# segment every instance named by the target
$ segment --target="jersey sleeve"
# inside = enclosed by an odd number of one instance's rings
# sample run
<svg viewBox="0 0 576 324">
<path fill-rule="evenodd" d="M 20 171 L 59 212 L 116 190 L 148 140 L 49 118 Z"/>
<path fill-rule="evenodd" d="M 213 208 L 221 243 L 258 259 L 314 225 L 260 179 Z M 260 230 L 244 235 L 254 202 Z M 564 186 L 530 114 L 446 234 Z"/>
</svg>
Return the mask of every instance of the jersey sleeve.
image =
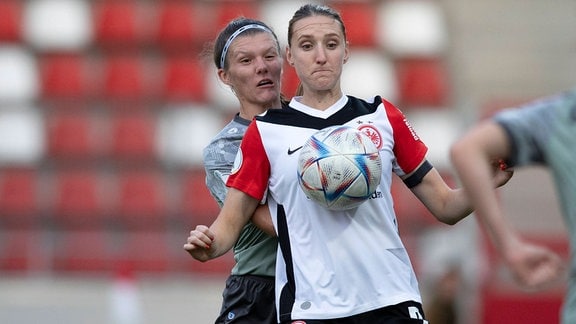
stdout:
<svg viewBox="0 0 576 324">
<path fill-rule="evenodd" d="M 543 163 L 545 158 L 543 153 L 545 144 L 550 134 L 551 115 L 550 114 L 553 110 L 550 105 L 554 102 L 546 101 L 538 101 L 519 108 L 511 108 L 503 110 L 494 116 L 493 120 L 504 128 L 511 144 L 511 153 L 507 163 L 509 167 Z"/>
<path fill-rule="evenodd" d="M 258 200 L 262 200 L 265 195 L 270 175 L 270 164 L 263 145 L 260 134 L 258 130 L 256 122 L 252 122 L 248 128 L 240 146 L 232 171 L 227 181 L 227 186 L 237 189 Z"/>
<path fill-rule="evenodd" d="M 384 106 L 393 131 L 394 147 L 393 149 L 396 161 L 395 173 L 401 176 L 412 172 L 422 163 L 426 156 L 428 149 L 426 145 L 422 142 L 420 138 L 416 133 L 403 113 L 391 103 L 383 99 Z"/>
</svg>

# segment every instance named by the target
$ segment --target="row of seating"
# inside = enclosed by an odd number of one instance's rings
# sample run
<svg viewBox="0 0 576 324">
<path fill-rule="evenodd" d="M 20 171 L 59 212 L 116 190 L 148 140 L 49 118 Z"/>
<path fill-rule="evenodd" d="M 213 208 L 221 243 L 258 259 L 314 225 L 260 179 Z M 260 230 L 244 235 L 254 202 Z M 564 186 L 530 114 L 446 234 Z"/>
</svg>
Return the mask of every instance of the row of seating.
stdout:
<svg viewBox="0 0 576 324">
<path fill-rule="evenodd" d="M 0 68 L 4 67 L 13 71 L 18 77 L 5 82 L 12 82 L 4 90 L 0 89 L 0 99 L 22 100 L 27 97 L 39 97 L 48 102 L 74 102 L 80 107 L 82 103 L 103 102 L 121 103 L 126 101 L 130 105 L 153 104 L 157 105 L 165 102 L 193 102 L 207 104 L 218 104 L 223 91 L 227 91 L 223 85 L 217 83 L 214 69 L 209 57 L 201 57 L 200 52 L 194 51 L 165 56 L 137 50 L 119 53 L 93 53 L 87 52 L 43 54 L 32 57 L 24 50 L 17 48 L 0 46 Z M 449 86 L 448 71 L 441 58 L 420 58 L 408 57 L 392 59 L 373 50 L 366 54 L 359 51 L 353 53 L 349 64 L 345 66 L 344 82 L 350 83 L 351 92 L 363 96 L 373 93 L 381 93 L 407 109 L 414 107 L 446 107 L 449 102 Z M 283 93 L 290 98 L 299 84 L 293 68 L 286 64 L 284 68 Z M 353 80 L 359 72 L 365 77 L 386 77 L 390 79 L 390 85 L 384 84 L 378 79 L 371 83 L 369 78 L 361 89 Z M 384 62 L 389 62 L 389 70 L 378 69 Z M 22 82 L 20 89 L 10 89 L 18 86 L 13 82 Z M 235 105 L 235 101 L 231 100 L 227 105 Z M 22 93 L 21 98 L 15 97 L 18 92 Z"/>
<path fill-rule="evenodd" d="M 173 275 L 177 273 L 186 274 L 203 274 L 223 275 L 230 272 L 234 262 L 230 253 L 208 263 L 203 263 L 193 260 L 182 248 L 188 233 L 187 228 L 172 231 L 160 230 L 122 231 L 112 232 L 108 230 L 93 229 L 57 232 L 33 228 L 32 229 L 0 230 L 0 273 L 7 275 L 25 276 L 37 273 L 60 275 L 88 275 L 107 276 L 123 269 L 128 268 L 139 274 L 160 274 Z"/>
<path fill-rule="evenodd" d="M 124 226 L 128 228 L 166 228 L 173 224 L 179 224 L 187 226 L 198 223 L 210 223 L 212 218 L 218 213 L 218 207 L 205 186 L 203 170 L 191 170 L 172 174 L 160 172 L 154 169 L 142 170 L 127 169 L 117 173 L 111 173 L 95 168 L 78 170 L 71 168 L 51 171 L 30 169 L 5 169 L 0 169 L 0 227 L 12 228 L 53 227 L 115 228 Z"/>
<path fill-rule="evenodd" d="M 235 17 L 242 16 L 258 18 L 268 22 L 279 35 L 284 35 L 286 25 L 292 14 L 303 3 L 296 1 L 265 1 L 249 0 L 241 1 L 225 0 L 215 1 L 155 0 L 146 1 L 126 0 L 105 1 L 77 0 L 35 1 L 3 0 L 0 6 L 3 18 L 0 23 L 0 41 L 16 41 L 27 42 L 39 50 L 76 49 L 96 44 L 100 47 L 117 48 L 152 46 L 175 50 L 198 46 L 213 39 L 214 33 Z M 353 45 L 388 48 L 392 51 L 406 51 L 429 54 L 444 50 L 446 33 L 441 9 L 436 3 L 424 0 L 410 1 L 375 0 L 371 1 L 331 1 L 327 3 L 340 11 L 346 23 Z"/>
<path fill-rule="evenodd" d="M 217 205 L 205 186 L 204 171 L 200 169 L 161 172 L 153 168 L 149 169 L 135 170 L 131 168 L 116 170 L 103 170 L 96 168 L 68 168 L 57 170 L 44 170 L 17 168 L 2 168 L 0 172 L 0 225 L 9 228 L 44 226 L 98 228 L 102 227 L 153 228 L 166 228 L 174 224 L 189 226 L 200 223 L 210 223 L 219 210 Z M 430 225 L 434 220 L 401 181 L 394 180 L 392 190 L 395 200 L 395 207 L 406 227 Z"/>
</svg>

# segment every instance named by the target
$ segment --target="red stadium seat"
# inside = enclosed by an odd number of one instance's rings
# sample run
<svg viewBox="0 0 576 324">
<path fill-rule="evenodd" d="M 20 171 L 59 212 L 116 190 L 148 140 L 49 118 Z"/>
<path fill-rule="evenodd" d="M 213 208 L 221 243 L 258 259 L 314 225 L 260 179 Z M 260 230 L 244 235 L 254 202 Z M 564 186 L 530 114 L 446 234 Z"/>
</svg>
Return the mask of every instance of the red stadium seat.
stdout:
<svg viewBox="0 0 576 324">
<path fill-rule="evenodd" d="M 79 171 L 73 170 L 69 171 L 61 171 L 55 176 L 53 187 L 55 194 L 51 211 L 52 217 L 58 225 L 65 227 L 75 226 L 92 227 L 100 227 L 105 225 L 105 198 L 106 200 L 105 192 L 101 186 L 100 175 L 92 171 L 84 170 Z"/>
<path fill-rule="evenodd" d="M 159 231 L 130 231 L 121 233 L 119 248 L 118 250 L 117 263 L 124 268 L 132 269 L 135 272 L 157 273 L 161 272 L 165 272 L 173 269 L 172 262 L 172 250 L 168 240 L 167 233 L 161 230 Z M 185 258 L 186 254 L 181 256 Z"/>
<path fill-rule="evenodd" d="M 143 114 L 120 114 L 111 120 L 111 149 L 112 157 L 119 162 L 137 162 L 142 164 L 146 164 L 155 160 L 156 151 L 155 146 L 156 127 L 153 119 L 149 115 Z"/>
<path fill-rule="evenodd" d="M 215 7 L 213 10 L 216 16 L 216 23 L 215 30 L 220 30 L 226 26 L 230 20 L 240 17 L 247 17 L 255 19 L 259 19 L 259 9 L 258 2 L 253 0 L 238 1 L 232 0 L 223 0 L 219 1 L 211 2 Z"/>
<path fill-rule="evenodd" d="M 145 10 L 141 1 L 133 0 L 109 0 L 104 1 L 99 1 L 95 2 L 93 10 L 94 14 L 93 19 L 94 30 L 96 42 L 100 45 L 106 47 L 134 47 L 146 42 L 149 37 L 146 26 L 149 22 L 148 18 L 145 14 Z"/>
<path fill-rule="evenodd" d="M 282 94 L 289 100 L 296 95 L 297 88 L 300 83 L 300 81 L 296 73 L 294 68 L 287 63 L 285 63 L 283 68 L 282 85 Z"/>
<path fill-rule="evenodd" d="M 485 235 L 483 241 L 486 248 L 489 273 L 487 278 L 482 282 L 481 293 L 481 323 L 489 324 L 510 323 L 560 323 L 559 317 L 565 293 L 565 285 L 561 282 L 554 286 L 541 291 L 528 292 L 522 289 L 515 283 L 510 275 L 506 276 L 502 274 L 509 274 L 508 269 L 503 263 L 502 259 Z M 568 260 L 570 256 L 570 251 L 568 237 L 564 234 L 538 237 L 540 236 L 523 235 L 525 239 L 531 242 L 545 246 L 560 255 L 563 260 Z"/>
<path fill-rule="evenodd" d="M 118 189 L 116 206 L 113 211 L 117 220 L 123 225 L 129 228 L 150 227 L 158 228 L 167 225 L 167 221 L 170 212 L 168 208 L 166 192 L 166 186 L 163 182 L 163 178 L 158 173 L 143 171 L 127 171 L 119 175 L 118 180 Z"/>
<path fill-rule="evenodd" d="M 37 185 L 38 187 L 37 175 L 35 171 L 26 169 L 16 169 L 11 168 L 0 170 L 0 222 L 5 227 L 17 225 L 27 227 L 32 226 L 38 214 L 38 200 Z"/>
<path fill-rule="evenodd" d="M 88 114 L 73 113 L 71 114 L 51 114 L 47 119 L 47 149 L 48 157 L 61 160 L 85 160 L 97 157 L 102 154 L 102 147 L 96 132 L 96 124 Z"/>
<path fill-rule="evenodd" d="M 101 83 L 102 91 L 101 95 L 106 99 L 119 100 L 142 100 L 151 95 L 152 88 L 146 72 L 149 67 L 148 62 L 145 62 L 142 57 L 135 54 L 127 54 L 125 55 L 113 55 L 106 58 L 102 64 L 103 73 Z"/>
<path fill-rule="evenodd" d="M 405 106 L 442 107 L 448 103 L 449 89 L 448 73 L 445 68 L 441 60 L 435 59 L 403 59 L 397 61 L 396 67 L 397 71 L 399 95 L 401 104 Z"/>
<path fill-rule="evenodd" d="M 199 169 L 197 170 L 192 170 L 182 176 L 182 187 L 181 206 L 180 213 L 186 226 L 189 227 L 200 224 L 210 225 L 218 214 L 220 208 L 206 187 L 205 180 L 205 174 L 203 169 Z"/>
<path fill-rule="evenodd" d="M 113 270 L 116 260 L 114 251 L 115 251 L 117 244 L 113 239 L 112 233 L 108 231 L 100 229 L 91 229 L 89 230 L 83 230 L 65 231 L 57 233 L 52 258 L 52 266 L 54 271 L 68 273 L 73 272 L 97 274 L 100 273 L 108 273 Z"/>
<path fill-rule="evenodd" d="M 40 58 L 40 77 L 43 97 L 49 99 L 71 98 L 76 99 L 81 99 L 92 95 L 91 85 L 93 80 L 90 80 L 88 70 L 89 66 L 82 56 L 74 54 L 63 54 L 61 55 L 48 55 Z"/>
<path fill-rule="evenodd" d="M 158 44 L 166 48 L 181 48 L 190 47 L 195 40 L 195 25 L 193 1 L 164 1 L 159 3 L 156 31 L 156 40 Z"/>
<path fill-rule="evenodd" d="M 375 28 L 377 20 L 377 12 L 374 3 L 365 1 L 355 1 L 353 2 L 339 2 L 334 4 L 334 8 L 339 11 L 346 26 L 347 39 L 352 47 L 375 47 L 376 43 Z"/>
<path fill-rule="evenodd" d="M 0 11 L 1 15 L 0 24 L 0 41 L 16 41 L 20 40 L 21 36 L 21 31 L 23 27 L 22 20 L 22 15 L 23 11 L 22 7 L 23 3 L 18 0 L 3 0 L 0 4 Z"/>
<path fill-rule="evenodd" d="M 45 266 L 47 262 L 45 245 L 41 241 L 40 231 L 33 229 L 4 230 L 0 231 L 0 271 L 7 273 L 26 274 L 30 271 L 46 270 Z"/>
<path fill-rule="evenodd" d="M 185 56 L 177 56 L 167 57 L 166 62 L 164 78 L 163 91 L 164 98 L 168 100 L 190 100 L 203 102 L 207 100 L 206 83 L 206 69 L 204 64 L 203 66 L 195 54 Z"/>
</svg>

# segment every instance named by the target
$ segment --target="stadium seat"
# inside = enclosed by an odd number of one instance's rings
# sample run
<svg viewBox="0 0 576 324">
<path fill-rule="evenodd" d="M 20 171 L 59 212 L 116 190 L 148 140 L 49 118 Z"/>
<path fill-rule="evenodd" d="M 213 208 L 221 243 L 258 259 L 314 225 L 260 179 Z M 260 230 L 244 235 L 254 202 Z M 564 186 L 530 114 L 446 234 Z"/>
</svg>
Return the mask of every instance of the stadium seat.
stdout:
<svg viewBox="0 0 576 324">
<path fill-rule="evenodd" d="M 367 1 L 358 2 L 342 1 L 334 4 L 333 7 L 339 11 L 346 26 L 347 39 L 352 47 L 376 47 L 377 43 L 375 33 L 375 28 L 377 17 L 377 12 L 374 8 L 374 3 Z"/>
<path fill-rule="evenodd" d="M 397 86 L 395 78 L 395 70 L 390 58 L 379 51 L 367 49 L 355 49 L 351 54 L 350 59 L 344 64 L 342 76 L 342 88 L 352 95 L 362 98 L 370 98 L 377 94 L 390 101 L 395 102 L 397 95 Z M 362 79 L 362 83 L 357 81 Z"/>
<path fill-rule="evenodd" d="M 167 232 L 160 230 L 148 230 L 144 231 L 138 230 L 130 230 L 132 231 L 120 232 L 119 243 L 119 247 L 117 257 L 117 263 L 131 269 L 135 272 L 152 273 L 162 273 L 173 269 L 172 259 L 173 251 L 169 243 Z M 183 253 L 182 258 L 187 257 Z"/>
<path fill-rule="evenodd" d="M 404 106 L 433 107 L 444 107 L 448 104 L 450 91 L 449 86 L 448 73 L 441 59 L 400 59 L 396 61 L 396 71 L 400 103 Z"/>
<path fill-rule="evenodd" d="M 424 57 L 436 56 L 440 55 L 446 51 L 448 41 L 445 20 L 441 7 L 438 1 L 417 0 L 410 1 L 394 0 L 384 1 L 374 9 L 378 12 L 375 27 L 377 34 L 378 42 L 381 48 L 397 57 L 411 56 Z"/>
<path fill-rule="evenodd" d="M 181 191 L 180 212 L 183 222 L 189 227 L 201 224 L 211 224 L 219 212 L 219 207 L 207 188 L 205 182 L 205 173 L 203 169 L 194 169 L 188 171 L 182 175 Z"/>
<path fill-rule="evenodd" d="M 109 273 L 113 270 L 116 261 L 115 252 L 117 245 L 111 232 L 101 229 L 85 229 L 80 230 L 69 230 L 56 233 L 52 258 L 52 267 L 54 272 L 67 274 L 74 273 L 99 274 Z"/>
<path fill-rule="evenodd" d="M 40 79 L 43 99 L 82 99 L 92 97 L 92 81 L 90 77 L 88 62 L 86 61 L 85 57 L 79 54 L 56 54 L 52 55 L 47 55 L 39 57 Z"/>
<path fill-rule="evenodd" d="M 118 175 L 117 180 L 117 198 L 113 210 L 114 216 L 120 226 L 128 228 L 143 228 L 147 227 L 158 228 L 162 228 L 167 225 L 170 214 L 167 202 L 167 184 L 165 184 L 161 175 L 153 171 L 139 170 L 127 170 Z"/>
<path fill-rule="evenodd" d="M 144 9 L 141 1 L 127 0 L 107 0 L 94 2 L 93 9 L 93 22 L 95 38 L 98 45 L 107 48 L 133 48 L 147 42 L 150 37 L 147 33 L 149 29 L 145 26 L 151 22 L 145 14 L 146 10 Z"/>
<path fill-rule="evenodd" d="M 15 109 L 0 109 L 0 163 L 7 165 L 33 165 L 39 162 L 43 155 L 44 151 L 44 121 L 39 111 L 33 107 L 20 106 L 16 106 Z"/>
<path fill-rule="evenodd" d="M 121 113 L 111 117 L 111 157 L 120 163 L 125 162 L 136 162 L 142 164 L 147 164 L 156 160 L 155 138 L 156 134 L 156 126 L 154 121 L 151 116 L 145 113 Z"/>
<path fill-rule="evenodd" d="M 151 96 L 152 88 L 148 72 L 153 62 L 151 61 L 147 62 L 143 57 L 133 52 L 128 54 L 112 54 L 104 58 L 101 67 L 103 71 L 101 82 L 102 91 L 101 95 L 103 99 L 110 100 L 128 100 L 132 101 L 145 100 Z"/>
<path fill-rule="evenodd" d="M 215 30 L 220 30 L 226 26 L 231 20 L 240 17 L 249 17 L 255 19 L 259 19 L 259 8 L 257 0 L 246 0 L 242 1 L 228 0 L 221 0 L 210 3 L 216 7 L 212 10 L 216 16 L 216 23 Z"/>
<path fill-rule="evenodd" d="M 177 101 L 182 100 L 200 102 L 204 102 L 207 100 L 206 85 L 206 65 L 200 62 L 197 52 L 186 55 L 175 55 L 166 57 L 165 62 L 163 88 L 163 98 L 168 101 Z"/>
<path fill-rule="evenodd" d="M 0 75 L 0 102 L 7 103 L 17 102 L 18 103 L 31 101 L 37 99 L 40 89 L 39 78 L 35 59 L 32 54 L 23 47 L 16 45 L 6 44 L 0 47 Z"/>
<path fill-rule="evenodd" d="M 158 154 L 162 161 L 170 165 L 189 167 L 193 167 L 202 164 L 202 151 L 204 147 L 223 125 L 224 122 L 228 122 L 231 119 L 223 119 L 221 112 L 211 107 L 198 105 L 185 105 L 184 107 L 178 106 L 167 108 L 161 112 L 158 125 L 157 139 L 158 147 Z"/>
<path fill-rule="evenodd" d="M 97 134 L 97 124 L 88 113 L 65 113 L 61 114 L 53 113 L 47 119 L 47 150 L 48 158 L 55 159 L 65 162 L 69 162 L 77 160 L 82 160 L 86 161 L 101 156 L 102 152 L 100 138 Z"/>
<path fill-rule="evenodd" d="M 33 225 L 37 218 L 39 212 L 38 197 L 38 175 L 36 170 L 19 168 L 5 168 L 0 170 L 0 224 L 5 228 L 16 226 L 27 228 Z"/>
<path fill-rule="evenodd" d="M 89 2 L 85 1 L 69 0 L 54 0 L 50 1 L 27 1 L 24 16 L 24 26 L 23 24 L 24 37 L 28 43 L 34 48 L 40 51 L 79 51 L 83 49 L 92 42 L 92 26 L 90 18 L 91 13 Z"/>
<path fill-rule="evenodd" d="M 44 270 L 48 261 L 46 255 L 46 248 L 41 239 L 41 232 L 35 228 L 27 229 L 2 229 L 0 232 L 0 271 L 20 275 L 26 275 L 30 272 L 35 271 Z"/>
<path fill-rule="evenodd" d="M 282 93 L 288 101 L 295 95 L 299 85 L 300 81 L 296 73 L 295 69 L 286 62 L 285 63 L 283 68 L 282 83 Z"/>
<path fill-rule="evenodd" d="M 503 263 L 502 258 L 484 234 L 483 241 L 487 255 L 487 259 L 489 272 L 481 283 L 481 322 L 487 324 L 512 323 L 560 323 L 559 317 L 565 294 L 565 285 L 561 282 L 544 290 L 529 292 L 522 290 L 518 284 L 514 282 L 507 268 Z M 525 233 L 523 238 L 530 242 L 543 245 L 560 255 L 563 260 L 568 260 L 570 256 L 568 237 L 564 234 L 539 236 Z"/>
<path fill-rule="evenodd" d="M 76 227 L 93 228 L 97 228 L 106 226 L 106 196 L 101 183 L 101 176 L 97 172 L 90 170 L 67 170 L 59 170 L 54 176 L 52 187 L 54 192 L 53 206 L 50 207 L 50 213 L 57 226 L 65 228 Z"/>
<path fill-rule="evenodd" d="M 20 41 L 22 34 L 22 18 L 23 10 L 22 5 L 23 3 L 19 0 L 5 0 L 0 3 L 0 13 L 2 13 L 2 19 L 0 19 L 0 42 L 9 42 Z"/>
<path fill-rule="evenodd" d="M 195 40 L 195 23 L 194 1 L 159 1 L 158 16 L 156 19 L 156 40 L 157 44 L 166 49 L 173 49 L 186 48 L 191 46 Z"/>
</svg>

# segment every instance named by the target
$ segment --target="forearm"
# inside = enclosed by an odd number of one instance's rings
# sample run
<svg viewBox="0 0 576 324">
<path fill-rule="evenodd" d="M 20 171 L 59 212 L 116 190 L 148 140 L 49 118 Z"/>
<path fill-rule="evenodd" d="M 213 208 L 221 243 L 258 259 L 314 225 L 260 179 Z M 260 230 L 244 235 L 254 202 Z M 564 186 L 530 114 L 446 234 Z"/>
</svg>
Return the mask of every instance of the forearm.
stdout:
<svg viewBox="0 0 576 324">
<path fill-rule="evenodd" d="M 469 200 L 462 189 L 453 189 L 449 187 L 439 174 L 436 169 L 432 169 L 423 179 L 421 183 L 411 190 L 427 208 L 437 220 L 443 223 L 451 225 L 455 224 L 470 214 L 472 210 Z"/>
<path fill-rule="evenodd" d="M 454 155 L 453 162 L 455 169 L 458 174 L 464 188 L 466 188 L 466 193 L 471 203 L 475 208 L 475 214 L 481 224 L 497 247 L 505 251 L 510 242 L 515 239 L 515 235 L 507 223 L 504 219 L 504 213 L 491 179 L 492 170 L 490 162 L 491 158 L 480 151 L 469 148 L 461 148 L 460 151 L 456 150 Z"/>
<path fill-rule="evenodd" d="M 247 223 L 258 205 L 259 201 L 235 189 L 230 189 L 227 195 L 223 206 L 218 216 L 210 228 L 214 235 L 210 250 L 210 258 L 216 258 L 228 252 L 234 245 L 240 235 L 241 230 Z"/>
</svg>

